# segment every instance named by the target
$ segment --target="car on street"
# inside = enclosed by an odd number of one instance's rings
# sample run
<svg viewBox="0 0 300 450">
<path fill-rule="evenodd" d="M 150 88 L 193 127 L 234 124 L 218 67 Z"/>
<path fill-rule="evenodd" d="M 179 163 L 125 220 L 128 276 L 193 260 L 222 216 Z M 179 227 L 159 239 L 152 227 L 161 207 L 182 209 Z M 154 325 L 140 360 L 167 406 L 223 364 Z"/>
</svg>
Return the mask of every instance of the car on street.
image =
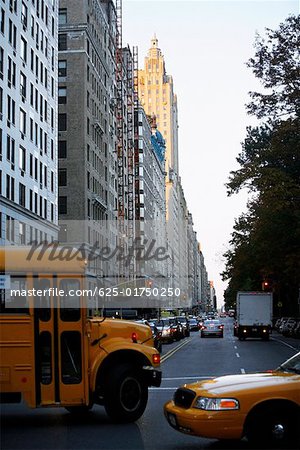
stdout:
<svg viewBox="0 0 300 450">
<path fill-rule="evenodd" d="M 162 349 L 162 344 L 161 333 L 153 322 L 149 322 L 149 325 L 151 329 L 154 343 L 154 347 L 161 353 Z"/>
<path fill-rule="evenodd" d="M 180 340 L 183 336 L 183 330 L 181 324 L 180 324 L 173 318 L 162 318 L 159 320 L 157 320 L 155 324 L 161 334 L 161 338 L 162 342 L 165 342 L 169 343 L 173 342 L 175 340 Z"/>
<path fill-rule="evenodd" d="M 203 323 L 200 329 L 200 334 L 201 338 L 203 338 L 209 336 L 216 336 L 222 338 L 223 338 L 224 325 L 217 319 L 208 319 L 203 322 Z"/>
<path fill-rule="evenodd" d="M 176 390 L 173 399 L 165 404 L 164 411 L 168 423 L 177 430 L 187 434 L 215 439 L 241 439 L 245 436 L 249 442 L 261 449 L 265 446 L 285 448 L 291 444 L 299 448 L 300 436 L 300 351 L 276 369 L 268 372 L 222 376 L 215 378 L 203 380 L 190 384 L 186 384 Z"/>
<path fill-rule="evenodd" d="M 183 337 L 187 337 L 190 336 L 190 330 L 189 319 L 185 316 L 178 316 L 175 318 L 177 322 L 178 322 L 182 325 L 183 331 Z"/>
<path fill-rule="evenodd" d="M 154 346 L 161 354 L 162 348 L 162 344 L 161 333 L 156 326 L 157 325 L 153 322 L 149 322 L 149 321 L 145 319 L 141 319 L 134 322 L 139 323 L 149 326 L 151 329 Z"/>
<path fill-rule="evenodd" d="M 198 322 L 196 318 L 190 318 L 189 321 L 189 325 L 190 331 L 198 331 L 199 329 L 199 327 Z"/>
</svg>

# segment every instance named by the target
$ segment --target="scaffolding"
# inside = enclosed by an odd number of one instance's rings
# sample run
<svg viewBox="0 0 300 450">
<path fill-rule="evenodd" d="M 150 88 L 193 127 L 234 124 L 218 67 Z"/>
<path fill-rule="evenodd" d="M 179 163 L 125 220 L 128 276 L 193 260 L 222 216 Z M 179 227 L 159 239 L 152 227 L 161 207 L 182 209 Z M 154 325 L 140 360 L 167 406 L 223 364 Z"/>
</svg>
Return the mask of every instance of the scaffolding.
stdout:
<svg viewBox="0 0 300 450">
<path fill-rule="evenodd" d="M 139 191 L 140 193 L 139 184 L 139 124 L 138 126 L 139 121 L 138 117 L 139 113 L 138 109 L 139 105 L 138 90 L 138 47 L 134 45 L 133 50 L 133 61 L 134 83 L 134 152 L 135 174 L 135 217 L 136 221 L 140 221 L 140 212 L 139 210 L 140 202 Z"/>
<path fill-rule="evenodd" d="M 125 166 L 124 143 L 124 95 L 123 74 L 124 76 L 123 63 L 122 36 L 122 0 L 116 0 L 116 38 L 115 51 L 116 67 L 115 71 L 116 85 L 116 118 L 117 138 L 116 142 L 117 164 L 117 189 L 118 203 L 117 207 L 118 213 L 118 245 L 124 255 L 126 247 L 125 204 L 125 175 L 124 170 Z M 125 276 L 125 268 L 123 258 L 120 258 L 118 271 L 119 273 L 119 282 L 122 282 Z"/>
<path fill-rule="evenodd" d="M 126 89 L 127 111 L 127 185 L 128 192 L 127 196 L 128 218 L 128 241 L 129 249 L 133 247 L 135 235 L 135 190 L 134 181 L 135 177 L 134 168 L 134 84 L 133 61 L 132 55 L 129 47 L 123 51 L 126 58 Z M 129 268 L 129 278 L 135 278 L 135 263 L 134 258 L 131 258 Z"/>
<path fill-rule="evenodd" d="M 122 0 L 116 0 L 116 77 L 116 112 L 117 134 L 116 148 L 118 164 L 118 217 L 123 223 L 125 216 L 125 195 L 124 186 L 125 182 L 124 171 L 124 135 L 123 96 L 123 62 L 122 39 Z"/>
</svg>

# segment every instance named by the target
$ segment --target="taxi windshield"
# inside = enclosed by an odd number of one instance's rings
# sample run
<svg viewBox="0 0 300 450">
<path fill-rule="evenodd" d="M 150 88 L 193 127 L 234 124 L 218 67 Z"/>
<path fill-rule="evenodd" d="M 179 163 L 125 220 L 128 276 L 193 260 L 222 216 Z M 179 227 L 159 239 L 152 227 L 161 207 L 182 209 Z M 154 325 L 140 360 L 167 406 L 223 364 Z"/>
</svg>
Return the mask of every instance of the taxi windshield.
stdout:
<svg viewBox="0 0 300 450">
<path fill-rule="evenodd" d="M 276 371 L 280 371 L 289 372 L 300 374 L 300 352 L 289 359 L 278 367 L 276 370 Z"/>
</svg>

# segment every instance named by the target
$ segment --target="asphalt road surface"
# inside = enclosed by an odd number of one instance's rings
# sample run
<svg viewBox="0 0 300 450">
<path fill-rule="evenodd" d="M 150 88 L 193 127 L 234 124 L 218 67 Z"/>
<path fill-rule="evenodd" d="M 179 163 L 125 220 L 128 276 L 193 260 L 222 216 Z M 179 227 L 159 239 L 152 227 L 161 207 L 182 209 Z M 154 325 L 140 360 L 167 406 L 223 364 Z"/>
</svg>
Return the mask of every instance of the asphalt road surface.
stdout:
<svg viewBox="0 0 300 450">
<path fill-rule="evenodd" d="M 51 449 L 62 450 L 66 449 L 111 450 L 132 450 L 136 449 L 155 450 L 244 449 L 249 449 L 247 441 L 229 442 L 206 439 L 181 434 L 169 426 L 163 415 L 163 404 L 172 397 L 176 388 L 182 384 L 195 381 L 203 378 L 235 373 L 245 373 L 268 370 L 274 368 L 300 350 L 300 340 L 285 338 L 275 333 L 269 342 L 257 340 L 240 341 L 232 335 L 232 319 L 224 319 L 225 325 L 224 338 L 209 338 L 201 339 L 198 332 L 192 332 L 190 337 L 175 343 L 163 346 L 162 361 L 163 381 L 160 388 L 150 388 L 147 408 L 142 418 L 134 424 L 118 425 L 111 423 L 102 407 L 97 406 L 85 417 L 75 418 L 63 408 L 56 409 L 30 410 L 24 405 L 1 405 L 1 449 Z"/>
</svg>

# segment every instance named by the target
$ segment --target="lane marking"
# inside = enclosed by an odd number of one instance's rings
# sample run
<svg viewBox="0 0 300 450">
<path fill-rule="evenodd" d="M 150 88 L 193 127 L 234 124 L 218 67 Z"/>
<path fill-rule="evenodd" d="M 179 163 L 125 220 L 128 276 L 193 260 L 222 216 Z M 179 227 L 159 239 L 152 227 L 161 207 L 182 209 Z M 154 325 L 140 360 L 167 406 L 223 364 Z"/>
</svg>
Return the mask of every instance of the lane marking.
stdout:
<svg viewBox="0 0 300 450">
<path fill-rule="evenodd" d="M 234 349 L 237 349 L 237 346 L 234 346 Z"/>
<path fill-rule="evenodd" d="M 245 374 L 246 372 L 244 368 L 242 368 L 240 369 L 242 374 Z"/>
<path fill-rule="evenodd" d="M 161 364 L 163 363 L 174 354 L 183 347 L 192 341 L 195 338 L 191 337 L 193 338 L 188 338 L 188 339 L 184 341 L 176 347 L 171 350 L 163 356 L 162 356 L 161 360 Z"/>
<path fill-rule="evenodd" d="M 270 339 L 274 341 L 276 341 L 282 343 L 283 345 L 287 345 L 286 346 L 295 350 L 298 352 L 299 350 L 299 348 L 297 348 L 289 344 L 284 341 L 283 341 L 280 339 L 271 337 Z"/>
<path fill-rule="evenodd" d="M 236 355 L 239 359 L 240 357 L 239 353 L 236 353 Z"/>
</svg>

